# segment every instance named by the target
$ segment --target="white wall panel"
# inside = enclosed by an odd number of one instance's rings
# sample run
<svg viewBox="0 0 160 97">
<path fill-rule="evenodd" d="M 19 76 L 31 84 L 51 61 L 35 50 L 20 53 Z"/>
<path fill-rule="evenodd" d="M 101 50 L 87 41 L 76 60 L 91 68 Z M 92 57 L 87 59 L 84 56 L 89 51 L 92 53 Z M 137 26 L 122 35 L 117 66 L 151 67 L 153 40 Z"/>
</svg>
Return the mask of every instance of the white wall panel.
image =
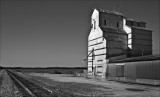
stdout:
<svg viewBox="0 0 160 97">
<path fill-rule="evenodd" d="M 97 67 L 97 71 L 96 69 L 97 72 L 102 72 L 102 67 Z"/>
<path fill-rule="evenodd" d="M 100 27 L 99 26 L 99 12 L 96 10 L 95 9 L 92 15 L 91 23 L 94 24 L 94 22 L 96 22 L 95 29 L 93 28 L 95 27 L 92 28 L 88 38 L 88 55 L 94 48 L 94 53 L 95 55 L 104 54 L 106 53 L 106 49 L 102 49 L 100 48 L 105 48 L 106 46 L 106 41 L 103 37 L 103 33 Z M 103 64 L 106 64 L 106 55 L 102 55 L 98 56 L 94 56 L 93 65 L 93 67 L 96 67 L 98 68 L 96 68 L 97 73 L 98 72 L 102 72 L 103 68 Z M 88 62 L 88 71 L 92 71 L 92 62 Z M 88 57 L 88 61 L 91 61 L 92 59 L 92 57 Z M 98 61 L 97 63 L 97 60 L 101 60 L 103 61 Z M 98 74 L 102 75 L 102 73 L 98 73 Z M 96 66 L 100 66 L 102 67 L 98 67 Z M 92 56 L 92 54 L 89 55 Z"/>
<path fill-rule="evenodd" d="M 101 49 L 103 50 L 98 50 L 94 51 L 94 53 L 95 55 L 104 54 L 106 53 L 106 49 Z"/>
<path fill-rule="evenodd" d="M 103 37 L 97 39 L 90 41 L 89 40 L 89 45 L 87 46 L 93 45 L 98 43 L 103 42 Z"/>
<path fill-rule="evenodd" d="M 92 46 L 88 47 L 88 51 L 91 51 L 94 47 L 95 50 L 101 48 L 106 47 L 106 40 L 104 39 L 103 43 Z"/>
</svg>

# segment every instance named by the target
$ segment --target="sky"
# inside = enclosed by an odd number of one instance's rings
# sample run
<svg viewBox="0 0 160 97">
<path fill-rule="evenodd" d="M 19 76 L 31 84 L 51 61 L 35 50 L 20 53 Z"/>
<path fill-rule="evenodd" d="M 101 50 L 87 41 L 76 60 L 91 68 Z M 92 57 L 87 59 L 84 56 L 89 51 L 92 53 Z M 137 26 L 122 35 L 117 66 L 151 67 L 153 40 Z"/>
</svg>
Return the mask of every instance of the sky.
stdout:
<svg viewBox="0 0 160 97">
<path fill-rule="evenodd" d="M 159 20 L 160 15 L 159 4 L 160 4 L 159 0 L 1 0 L 0 3 L 0 66 L 11 67 L 82 67 L 87 65 L 81 61 L 85 58 L 87 54 L 87 41 L 88 33 L 90 32 L 91 24 L 90 22 L 92 13 L 95 8 L 100 9 L 109 10 L 113 10 L 113 6 L 116 5 L 120 6 L 118 11 L 128 18 L 136 20 L 145 21 L 147 24 L 147 29 L 153 30 L 153 54 L 157 54 L 160 53 L 159 48 L 160 50 L 160 43 Z"/>
</svg>

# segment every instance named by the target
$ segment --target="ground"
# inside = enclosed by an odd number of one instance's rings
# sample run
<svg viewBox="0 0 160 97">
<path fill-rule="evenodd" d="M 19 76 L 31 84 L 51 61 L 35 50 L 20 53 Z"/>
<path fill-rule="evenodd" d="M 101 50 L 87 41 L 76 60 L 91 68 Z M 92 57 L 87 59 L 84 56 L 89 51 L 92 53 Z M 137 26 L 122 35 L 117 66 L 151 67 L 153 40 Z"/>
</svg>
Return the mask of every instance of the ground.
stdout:
<svg viewBox="0 0 160 97">
<path fill-rule="evenodd" d="M 71 75 L 63 74 L 57 74 L 39 73 L 27 73 L 28 76 L 32 78 L 37 80 L 49 86 L 56 88 L 58 91 L 58 89 L 67 93 L 74 94 L 72 95 L 77 95 L 76 97 L 80 96 L 99 97 L 136 97 L 159 97 L 160 95 L 160 87 L 149 86 L 145 85 L 131 84 L 127 84 L 111 81 L 102 81 L 94 79 L 88 79 L 81 77 L 76 77 Z"/>
</svg>

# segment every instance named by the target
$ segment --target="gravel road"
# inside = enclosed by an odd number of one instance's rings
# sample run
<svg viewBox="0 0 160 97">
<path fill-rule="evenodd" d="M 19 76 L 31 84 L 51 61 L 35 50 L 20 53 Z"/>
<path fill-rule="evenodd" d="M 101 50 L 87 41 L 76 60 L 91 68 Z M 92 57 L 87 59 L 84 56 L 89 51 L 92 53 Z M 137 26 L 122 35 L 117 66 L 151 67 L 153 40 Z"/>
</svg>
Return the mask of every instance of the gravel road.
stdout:
<svg viewBox="0 0 160 97">
<path fill-rule="evenodd" d="M 160 87 L 155 87 L 143 85 L 133 84 L 125 84 L 117 82 L 111 81 L 100 81 L 93 79 L 86 79 L 82 77 L 74 77 L 69 75 L 57 74 L 50 74 L 44 73 L 46 74 L 38 73 L 29 73 L 31 74 L 27 74 L 33 79 L 35 79 L 41 82 L 42 83 L 47 85 L 51 87 L 55 87 L 62 90 L 75 95 L 75 97 L 79 96 L 86 97 L 160 97 Z"/>
</svg>

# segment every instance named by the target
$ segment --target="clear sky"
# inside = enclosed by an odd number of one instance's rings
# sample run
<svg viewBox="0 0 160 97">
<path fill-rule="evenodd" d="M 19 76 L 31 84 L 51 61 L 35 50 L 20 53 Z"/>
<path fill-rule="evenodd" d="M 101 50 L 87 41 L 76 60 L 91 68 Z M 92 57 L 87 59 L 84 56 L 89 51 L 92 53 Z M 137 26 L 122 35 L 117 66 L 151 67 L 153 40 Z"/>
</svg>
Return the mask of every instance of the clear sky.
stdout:
<svg viewBox="0 0 160 97">
<path fill-rule="evenodd" d="M 62 66 L 66 67 L 70 66 L 81 67 L 86 65 L 81 61 L 87 54 L 87 36 L 90 31 L 90 18 L 94 8 L 102 9 L 107 10 L 113 10 L 113 5 L 119 5 L 120 7 L 119 12 L 123 13 L 127 17 L 132 19 L 145 21 L 147 24 L 147 28 L 153 30 L 153 49 L 154 54 L 160 53 L 159 49 L 160 49 L 159 19 L 160 15 L 159 4 L 160 4 L 159 0 L 1 0 L 0 3 L 0 24 L 1 22 L 0 29 L 0 33 L 1 37 L 0 38 L 0 66 L 6 66 L 37 67 L 49 67 Z"/>
</svg>

